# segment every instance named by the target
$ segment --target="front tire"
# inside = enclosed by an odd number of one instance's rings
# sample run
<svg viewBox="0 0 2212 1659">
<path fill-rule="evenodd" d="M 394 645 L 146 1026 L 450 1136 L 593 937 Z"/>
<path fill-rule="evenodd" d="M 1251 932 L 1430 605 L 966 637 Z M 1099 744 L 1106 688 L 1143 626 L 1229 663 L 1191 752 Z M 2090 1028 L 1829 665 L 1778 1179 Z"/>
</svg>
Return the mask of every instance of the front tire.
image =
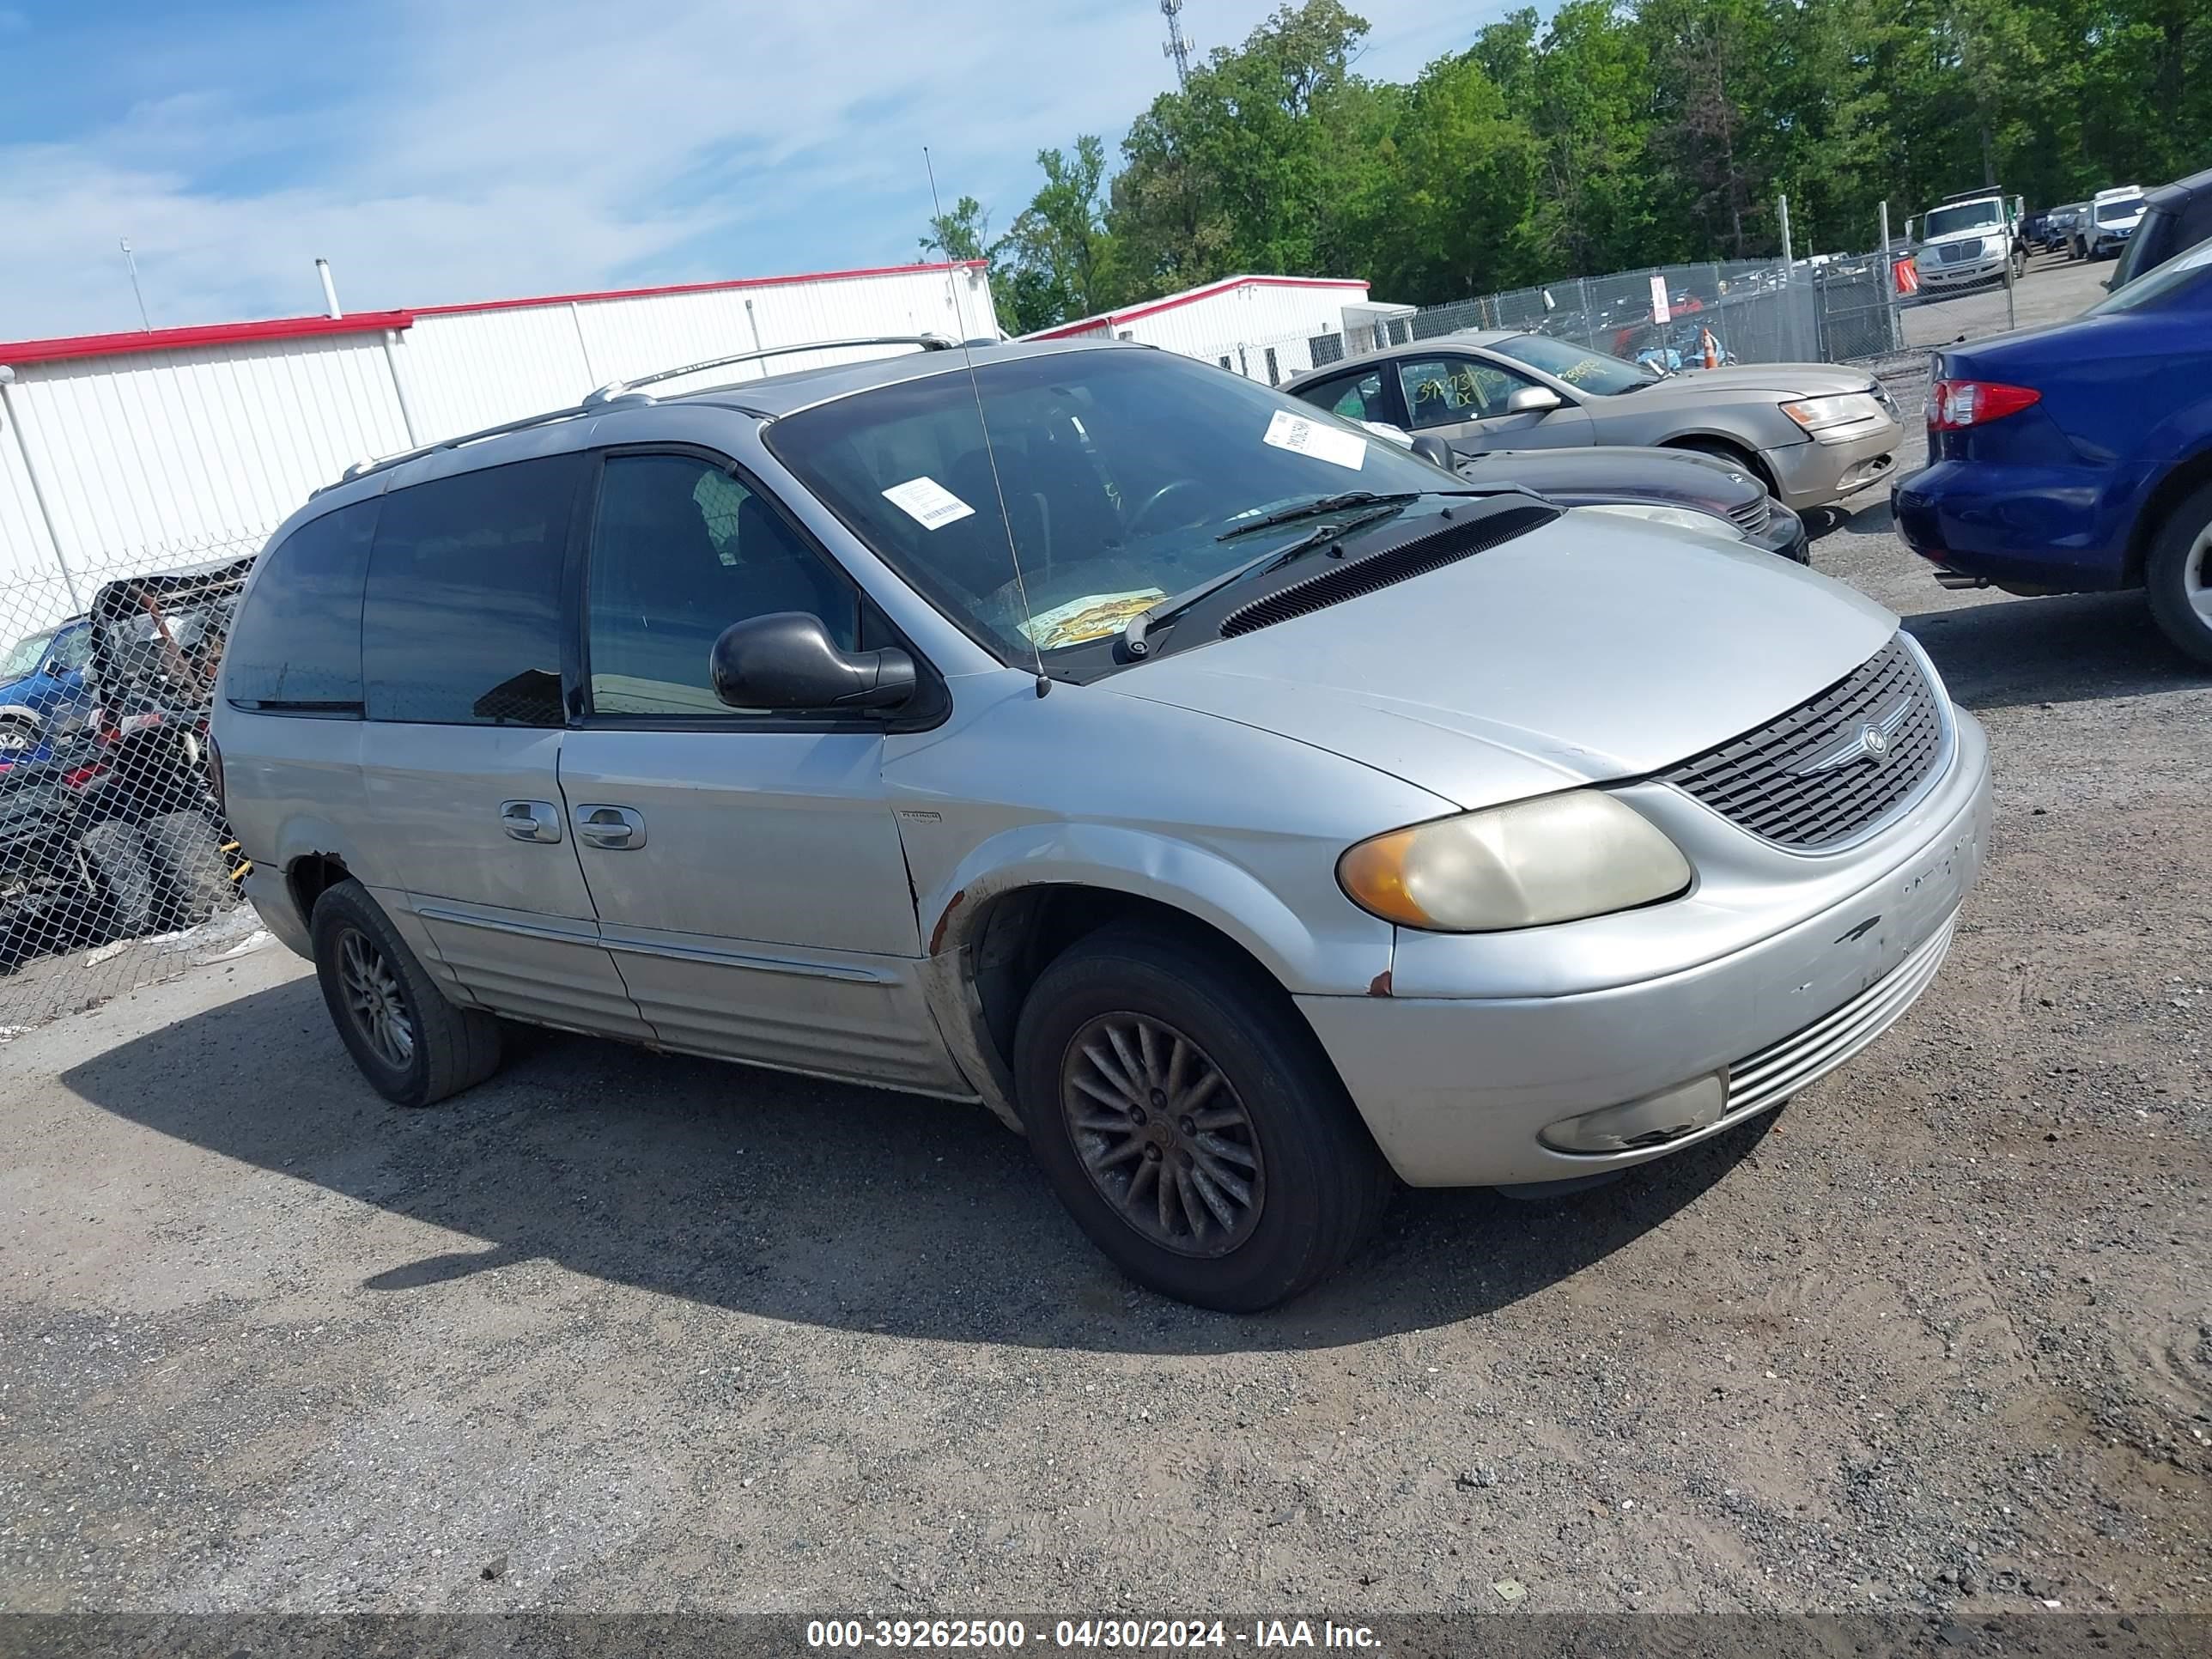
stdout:
<svg viewBox="0 0 2212 1659">
<path fill-rule="evenodd" d="M 1079 941 L 1044 969 L 1021 1010 L 1013 1056 L 1019 1104 L 1035 1154 L 1056 1193 L 1094 1243 L 1133 1280 L 1179 1300 L 1224 1312 L 1256 1312 L 1300 1294 L 1336 1269 L 1371 1232 L 1395 1188 L 1389 1174 L 1318 1042 L 1280 989 L 1198 936 L 1139 924 L 1113 924 Z"/>
<path fill-rule="evenodd" d="M 415 1108 L 436 1103 L 483 1081 L 497 1069 L 501 1057 L 500 1024 L 488 1013 L 457 1006 L 445 997 L 383 912 L 358 882 L 347 878 L 326 890 L 315 903 L 310 928 L 319 979 L 328 1011 L 348 1050 L 371 1085 L 393 1103 Z"/>
<path fill-rule="evenodd" d="M 2153 543 L 2145 573 L 2148 597 L 2153 617 L 2172 643 L 2199 663 L 2212 666 L 2212 484 L 2204 485 L 2188 496 L 2166 517 Z"/>
</svg>

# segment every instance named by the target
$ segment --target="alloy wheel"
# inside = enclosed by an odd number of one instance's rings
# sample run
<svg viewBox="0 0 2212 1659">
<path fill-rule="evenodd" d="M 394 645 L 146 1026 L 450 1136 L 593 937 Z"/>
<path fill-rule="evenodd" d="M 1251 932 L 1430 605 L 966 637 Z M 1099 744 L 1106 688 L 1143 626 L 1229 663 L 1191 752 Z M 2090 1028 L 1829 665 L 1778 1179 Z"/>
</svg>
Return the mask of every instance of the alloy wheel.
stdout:
<svg viewBox="0 0 2212 1659">
<path fill-rule="evenodd" d="M 2199 532 L 2183 559 L 2182 580 L 2184 593 L 2200 623 L 2212 630 L 2212 523 L 2208 523 Z"/>
<path fill-rule="evenodd" d="M 357 1032 L 382 1062 L 402 1072 L 411 1065 L 415 1051 L 415 1028 L 400 981 L 381 951 L 362 933 L 349 928 L 339 939 L 339 968 L 345 1008 Z"/>
<path fill-rule="evenodd" d="M 1182 1255 L 1218 1258 L 1245 1243 L 1259 1223 L 1265 1200 L 1265 1171 L 1259 1137 L 1237 1090 L 1212 1060 L 1191 1039 L 1160 1020 L 1133 1012 L 1115 1012 L 1094 1018 L 1076 1032 L 1062 1055 L 1060 1105 L 1072 1140 L 1088 1179 L 1121 1220 L 1151 1242 Z"/>
</svg>

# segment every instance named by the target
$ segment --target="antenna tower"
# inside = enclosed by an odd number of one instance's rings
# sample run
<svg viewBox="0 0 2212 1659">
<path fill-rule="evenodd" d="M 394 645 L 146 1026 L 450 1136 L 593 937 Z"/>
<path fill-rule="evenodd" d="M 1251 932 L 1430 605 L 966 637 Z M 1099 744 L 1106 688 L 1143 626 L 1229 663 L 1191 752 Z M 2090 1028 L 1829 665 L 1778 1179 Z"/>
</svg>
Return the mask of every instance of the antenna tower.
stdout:
<svg viewBox="0 0 2212 1659">
<path fill-rule="evenodd" d="M 1190 44 L 1182 32 L 1180 19 L 1184 0 L 1159 0 L 1159 8 L 1167 21 L 1169 37 L 1162 48 L 1164 56 L 1174 61 L 1179 86 L 1186 85 L 1189 70 Z"/>
</svg>

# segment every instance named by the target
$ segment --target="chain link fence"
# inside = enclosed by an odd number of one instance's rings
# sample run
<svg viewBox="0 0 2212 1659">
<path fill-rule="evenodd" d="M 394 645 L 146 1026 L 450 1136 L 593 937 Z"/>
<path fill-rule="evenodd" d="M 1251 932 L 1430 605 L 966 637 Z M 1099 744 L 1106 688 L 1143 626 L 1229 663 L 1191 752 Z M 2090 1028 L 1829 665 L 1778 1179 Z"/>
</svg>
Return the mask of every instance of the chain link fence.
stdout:
<svg viewBox="0 0 2212 1659">
<path fill-rule="evenodd" d="M 210 697 L 237 599 L 265 534 L 255 531 L 12 572 L 0 580 L 0 1040 L 44 1019 L 77 1010 L 239 948 L 255 927 L 238 890 L 245 872 L 216 798 L 205 750 Z"/>
<path fill-rule="evenodd" d="M 1574 278 L 1424 307 L 1356 332 L 1226 342 L 1199 354 L 1249 377 L 1278 385 L 1310 368 L 1353 358 L 1379 348 L 1471 330 L 1510 330 L 1540 333 L 1671 372 L 1713 366 L 1787 362 L 1863 362 L 1887 358 L 1913 349 L 1895 289 L 1893 257 L 1876 253 L 1826 256 L 1786 266 L 1778 261 L 1717 262 L 1652 268 L 1600 277 Z"/>
</svg>

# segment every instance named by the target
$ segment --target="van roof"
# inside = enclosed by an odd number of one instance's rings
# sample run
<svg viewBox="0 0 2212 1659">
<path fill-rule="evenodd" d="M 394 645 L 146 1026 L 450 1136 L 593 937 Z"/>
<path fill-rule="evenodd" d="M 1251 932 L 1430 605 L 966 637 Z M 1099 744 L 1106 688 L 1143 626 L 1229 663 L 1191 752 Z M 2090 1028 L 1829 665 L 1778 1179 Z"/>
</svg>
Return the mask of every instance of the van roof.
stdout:
<svg viewBox="0 0 2212 1659">
<path fill-rule="evenodd" d="M 612 397 L 520 418 L 478 432 L 460 434 L 398 455 L 362 465 L 313 493 L 316 499 L 327 498 L 349 485 L 388 477 L 416 462 L 465 450 L 477 466 L 497 464 L 513 450 L 527 447 L 527 434 L 574 421 L 617 420 L 630 410 L 678 404 L 721 408 L 770 422 L 799 410 L 878 387 L 949 374 L 964 374 L 969 364 L 1101 349 L 1150 350 L 1155 348 L 1119 340 L 1088 337 L 1035 342 L 977 343 L 845 363 L 817 366 L 664 396 L 610 387 Z M 837 342 L 824 342 L 822 349 L 836 349 Z"/>
</svg>

